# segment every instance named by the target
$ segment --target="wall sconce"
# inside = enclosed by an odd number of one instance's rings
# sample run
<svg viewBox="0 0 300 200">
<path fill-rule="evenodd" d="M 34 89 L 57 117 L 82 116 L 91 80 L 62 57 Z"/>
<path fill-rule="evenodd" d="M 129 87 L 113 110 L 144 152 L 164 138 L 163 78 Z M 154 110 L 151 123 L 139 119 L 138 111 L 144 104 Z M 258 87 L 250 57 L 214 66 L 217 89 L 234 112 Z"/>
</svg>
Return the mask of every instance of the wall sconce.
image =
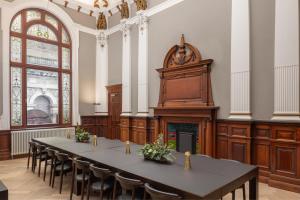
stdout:
<svg viewBox="0 0 300 200">
<path fill-rule="evenodd" d="M 101 103 L 93 103 L 94 109 L 96 113 L 101 111 L 100 110 Z"/>
</svg>

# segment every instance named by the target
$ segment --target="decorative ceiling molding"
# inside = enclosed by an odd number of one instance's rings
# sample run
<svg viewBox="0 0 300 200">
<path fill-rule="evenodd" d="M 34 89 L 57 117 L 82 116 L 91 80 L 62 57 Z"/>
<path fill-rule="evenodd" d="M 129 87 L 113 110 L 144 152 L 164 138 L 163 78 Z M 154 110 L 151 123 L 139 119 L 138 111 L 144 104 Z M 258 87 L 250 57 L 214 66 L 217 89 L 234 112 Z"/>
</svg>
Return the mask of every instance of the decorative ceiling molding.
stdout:
<svg viewBox="0 0 300 200">
<path fill-rule="evenodd" d="M 104 7 L 104 2 L 103 0 L 99 0 L 100 4 L 100 8 L 94 6 L 86 3 L 83 3 L 77 0 L 52 0 L 52 3 L 55 3 L 60 5 L 65 6 L 66 2 L 68 2 L 66 7 L 69 8 L 73 9 L 77 11 L 80 6 L 80 12 L 91 16 L 98 17 L 99 13 L 104 13 L 107 17 L 111 15 L 110 12 L 113 14 L 114 14 L 120 11 L 118 9 L 117 7 L 122 4 L 122 0 L 108 0 L 108 7 Z M 125 1 L 130 5 L 135 2 L 133 1 L 135 0 L 127 0 L 129 1 Z"/>
</svg>

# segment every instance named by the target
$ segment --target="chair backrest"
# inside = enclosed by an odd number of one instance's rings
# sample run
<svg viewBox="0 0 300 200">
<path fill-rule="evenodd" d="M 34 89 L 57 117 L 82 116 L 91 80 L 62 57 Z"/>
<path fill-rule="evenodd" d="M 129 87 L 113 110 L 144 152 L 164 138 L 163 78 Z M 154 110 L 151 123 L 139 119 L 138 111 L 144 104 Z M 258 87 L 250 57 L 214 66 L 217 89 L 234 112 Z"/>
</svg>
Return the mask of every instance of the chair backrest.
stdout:
<svg viewBox="0 0 300 200">
<path fill-rule="evenodd" d="M 43 145 L 36 143 L 35 145 L 38 151 L 41 152 L 46 149 L 45 145 Z"/>
<path fill-rule="evenodd" d="M 138 188 L 139 187 L 143 186 L 143 182 L 139 180 L 125 177 L 120 175 L 120 173 L 115 173 L 115 177 L 116 179 L 120 184 L 122 188 L 126 190 L 130 190 L 132 191 Z"/>
<path fill-rule="evenodd" d="M 58 160 L 64 162 L 68 160 L 69 160 L 69 155 L 67 154 L 56 151 L 55 150 L 55 155 L 57 159 Z"/>
<path fill-rule="evenodd" d="M 50 148 L 46 148 L 47 153 L 50 158 L 54 158 L 55 156 L 56 151 L 55 150 Z"/>
<path fill-rule="evenodd" d="M 75 168 L 78 169 L 79 169 L 85 172 L 89 171 L 90 162 L 78 159 L 74 159 L 73 162 L 74 160 Z"/>
<path fill-rule="evenodd" d="M 90 169 L 94 176 L 103 180 L 110 176 L 111 176 L 111 171 L 108 169 L 96 167 L 94 164 L 91 164 L 90 167 Z"/>
<path fill-rule="evenodd" d="M 147 183 L 145 185 L 145 190 L 151 197 L 151 199 L 160 200 L 175 200 L 182 199 L 179 195 L 172 193 L 164 192 L 156 189 L 152 187 Z"/>
</svg>

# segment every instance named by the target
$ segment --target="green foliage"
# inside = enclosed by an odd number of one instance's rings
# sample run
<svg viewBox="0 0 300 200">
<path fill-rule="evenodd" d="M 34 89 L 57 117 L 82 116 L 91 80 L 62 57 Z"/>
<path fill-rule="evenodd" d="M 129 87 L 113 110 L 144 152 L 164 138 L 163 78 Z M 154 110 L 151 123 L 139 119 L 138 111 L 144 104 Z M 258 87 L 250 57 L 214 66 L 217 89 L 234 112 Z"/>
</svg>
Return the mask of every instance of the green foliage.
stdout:
<svg viewBox="0 0 300 200">
<path fill-rule="evenodd" d="M 85 142 L 89 141 L 90 136 L 88 132 L 87 132 L 83 129 L 78 126 L 77 125 L 76 130 L 75 137 L 77 142 Z"/>
<path fill-rule="evenodd" d="M 157 140 L 152 144 L 145 144 L 143 148 L 139 150 L 139 154 L 144 156 L 145 159 L 152 160 L 160 162 L 172 162 L 176 159 L 172 154 L 172 150 L 168 145 L 164 144 L 163 139 L 163 134 L 160 134 Z"/>
</svg>

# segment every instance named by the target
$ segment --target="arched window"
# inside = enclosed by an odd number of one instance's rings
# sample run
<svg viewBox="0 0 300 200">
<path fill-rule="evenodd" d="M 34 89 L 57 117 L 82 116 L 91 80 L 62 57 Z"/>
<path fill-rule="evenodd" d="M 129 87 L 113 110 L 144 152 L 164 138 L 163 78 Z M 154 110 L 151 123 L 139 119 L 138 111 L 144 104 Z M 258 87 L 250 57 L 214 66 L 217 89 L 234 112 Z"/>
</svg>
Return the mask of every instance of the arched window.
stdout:
<svg viewBox="0 0 300 200">
<path fill-rule="evenodd" d="M 71 80 L 72 74 L 71 51 L 72 49 L 70 36 L 66 28 L 60 20 L 50 13 L 44 10 L 38 9 L 27 9 L 21 11 L 15 15 L 11 23 L 10 34 L 10 55 L 11 77 L 11 126 L 14 128 L 21 128 L 41 126 L 63 126 L 71 124 L 71 101 L 72 103 L 71 95 L 72 87 Z"/>
</svg>

